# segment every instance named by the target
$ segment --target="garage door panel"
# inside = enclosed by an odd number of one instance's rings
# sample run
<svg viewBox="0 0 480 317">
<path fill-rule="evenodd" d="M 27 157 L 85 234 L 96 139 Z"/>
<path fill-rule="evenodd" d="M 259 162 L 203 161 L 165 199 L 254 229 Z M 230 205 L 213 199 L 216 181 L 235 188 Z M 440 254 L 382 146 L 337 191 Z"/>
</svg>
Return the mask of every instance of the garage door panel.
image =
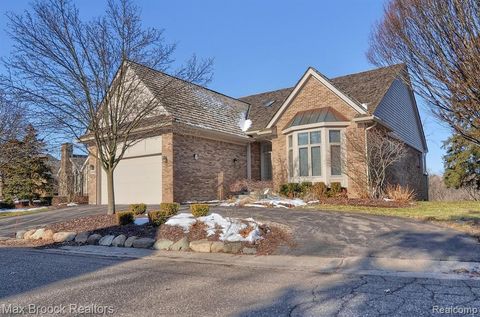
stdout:
<svg viewBox="0 0 480 317">
<path fill-rule="evenodd" d="M 159 204 L 162 200 L 162 155 L 148 156 L 124 159 L 120 161 L 114 172 L 114 180 L 115 200 L 117 204 L 145 203 L 148 204 Z M 107 191 L 106 173 L 102 171 L 102 191 L 101 198 L 102 204 L 107 204 L 108 200 Z"/>
</svg>

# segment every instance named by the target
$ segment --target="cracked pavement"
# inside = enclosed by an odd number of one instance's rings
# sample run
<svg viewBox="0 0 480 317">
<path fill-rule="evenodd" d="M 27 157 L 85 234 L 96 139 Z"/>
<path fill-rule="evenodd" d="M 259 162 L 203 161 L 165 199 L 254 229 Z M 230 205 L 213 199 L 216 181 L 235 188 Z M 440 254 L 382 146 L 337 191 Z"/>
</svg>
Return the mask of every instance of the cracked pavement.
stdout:
<svg viewBox="0 0 480 317">
<path fill-rule="evenodd" d="M 455 279 L 411 278 L 391 276 L 352 274 L 322 274 L 309 271 L 236 266 L 227 264 L 217 264 L 174 261 L 163 258 L 142 258 L 138 259 L 112 258 L 92 255 L 56 254 L 27 249 L 0 248 L 0 305 L 26 305 L 33 304 L 45 306 L 56 305 L 104 305 L 113 307 L 115 316 L 357 316 L 444 316 L 433 311 L 433 307 L 459 307 L 480 309 L 480 280 L 468 279 L 461 280 Z"/>
</svg>

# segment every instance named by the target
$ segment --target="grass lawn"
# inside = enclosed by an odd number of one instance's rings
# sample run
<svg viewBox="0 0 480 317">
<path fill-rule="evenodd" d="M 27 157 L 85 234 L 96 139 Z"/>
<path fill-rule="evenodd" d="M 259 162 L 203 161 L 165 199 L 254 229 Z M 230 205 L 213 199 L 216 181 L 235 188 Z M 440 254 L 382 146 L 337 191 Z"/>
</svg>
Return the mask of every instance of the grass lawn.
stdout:
<svg viewBox="0 0 480 317">
<path fill-rule="evenodd" d="M 451 220 L 469 220 L 480 219 L 480 202 L 468 201 L 462 201 L 458 202 L 417 202 L 410 207 L 398 208 L 371 207 L 359 206 L 325 204 L 310 206 L 306 208 L 329 211 L 340 211 L 356 213 L 391 216 L 404 217 L 426 220 L 436 220 L 440 221 Z"/>
<path fill-rule="evenodd" d="M 10 212 L 0 212 L 0 219 L 9 217 L 13 217 L 17 216 L 34 214 L 47 211 L 50 209 L 47 207 L 43 207 L 45 208 L 41 208 L 29 211 Z"/>
</svg>

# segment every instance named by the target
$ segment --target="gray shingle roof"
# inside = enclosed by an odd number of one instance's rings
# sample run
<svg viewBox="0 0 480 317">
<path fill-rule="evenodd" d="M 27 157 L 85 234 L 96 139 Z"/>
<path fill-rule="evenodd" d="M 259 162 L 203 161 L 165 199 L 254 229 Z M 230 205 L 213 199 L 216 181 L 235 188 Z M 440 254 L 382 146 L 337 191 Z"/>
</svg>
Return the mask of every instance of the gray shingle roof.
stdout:
<svg viewBox="0 0 480 317">
<path fill-rule="evenodd" d="M 147 87 L 157 98 L 159 102 L 173 118 L 177 122 L 197 127 L 221 132 L 239 136 L 247 136 L 241 129 L 239 121 L 246 116 L 249 105 L 242 101 L 168 75 L 164 73 L 130 61 L 129 66 L 132 68 Z"/>
<path fill-rule="evenodd" d="M 373 113 L 393 81 L 401 72 L 406 70 L 404 63 L 390 66 L 329 79 L 332 84 L 345 94 L 357 102 L 367 104 L 368 112 Z M 275 114 L 292 91 L 294 87 L 282 89 L 253 95 L 240 98 L 239 99 L 248 103 L 251 105 L 249 116 L 253 123 L 250 131 L 259 130 L 265 128 L 268 123 Z M 273 104 L 267 107 L 265 106 L 271 100 L 276 100 Z M 320 107 L 329 105 L 318 105 Z"/>
</svg>

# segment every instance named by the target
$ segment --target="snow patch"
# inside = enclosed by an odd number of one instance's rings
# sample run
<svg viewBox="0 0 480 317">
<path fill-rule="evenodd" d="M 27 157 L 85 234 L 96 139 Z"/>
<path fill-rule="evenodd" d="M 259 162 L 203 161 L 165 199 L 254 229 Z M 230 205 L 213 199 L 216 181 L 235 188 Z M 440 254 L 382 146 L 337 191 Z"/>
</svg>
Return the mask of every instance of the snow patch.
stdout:
<svg viewBox="0 0 480 317">
<path fill-rule="evenodd" d="M 252 121 L 249 119 L 247 119 L 242 116 L 239 121 L 239 126 L 243 132 L 246 132 L 249 128 L 250 130 L 251 124 L 252 126 Z"/>
<path fill-rule="evenodd" d="M 0 209 L 0 213 L 17 212 L 34 211 L 45 210 L 48 208 L 46 207 L 38 207 L 34 208 L 28 208 L 10 209 Z"/>
<path fill-rule="evenodd" d="M 237 241 L 242 241 L 253 242 L 261 238 L 259 226 L 260 224 L 252 219 L 253 218 L 244 219 L 225 217 L 215 213 L 202 217 L 194 218 L 190 213 L 181 213 L 168 219 L 165 225 L 177 226 L 181 227 L 186 234 L 189 230 L 190 226 L 198 221 L 204 223 L 207 227 L 207 236 L 213 236 L 219 229 L 221 232 L 219 239 L 222 241 L 228 241 L 232 242 Z M 252 229 L 246 237 L 244 237 L 239 233 L 248 227 L 252 227 Z"/>
<path fill-rule="evenodd" d="M 74 207 L 79 205 L 76 203 L 72 202 L 70 203 L 69 203 L 65 206 L 70 207 Z"/>
<path fill-rule="evenodd" d="M 149 221 L 148 217 L 139 217 L 134 220 L 134 224 L 137 225 L 143 225 L 148 223 Z"/>
</svg>

